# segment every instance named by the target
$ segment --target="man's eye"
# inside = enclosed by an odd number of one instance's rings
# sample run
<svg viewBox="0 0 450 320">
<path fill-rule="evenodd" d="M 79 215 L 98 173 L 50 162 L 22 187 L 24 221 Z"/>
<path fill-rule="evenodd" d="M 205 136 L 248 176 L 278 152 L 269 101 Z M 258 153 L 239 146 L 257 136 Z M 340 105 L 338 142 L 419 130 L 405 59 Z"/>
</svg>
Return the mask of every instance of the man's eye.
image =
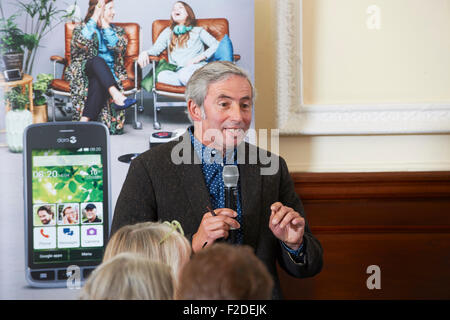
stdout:
<svg viewBox="0 0 450 320">
<path fill-rule="evenodd" d="M 222 107 L 227 107 L 229 105 L 228 102 L 219 102 L 219 105 Z"/>
</svg>

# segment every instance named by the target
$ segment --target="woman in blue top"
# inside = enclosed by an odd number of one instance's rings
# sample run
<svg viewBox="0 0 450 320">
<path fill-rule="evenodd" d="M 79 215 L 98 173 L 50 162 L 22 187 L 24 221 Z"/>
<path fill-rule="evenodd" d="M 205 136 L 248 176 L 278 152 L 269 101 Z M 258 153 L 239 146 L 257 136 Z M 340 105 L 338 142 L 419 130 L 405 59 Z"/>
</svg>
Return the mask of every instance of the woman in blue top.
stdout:
<svg viewBox="0 0 450 320">
<path fill-rule="evenodd" d="M 149 55 L 156 56 L 166 49 L 168 49 L 169 64 L 170 63 L 178 67 L 176 71 L 165 70 L 160 72 L 158 76 L 158 82 L 179 86 L 184 86 L 195 71 L 207 63 L 206 61 L 216 52 L 219 42 L 203 28 L 196 26 L 196 17 L 191 7 L 184 2 L 179 1 L 174 4 L 171 14 L 171 26 L 162 31 L 152 48 L 139 54 L 138 62 L 143 69 L 149 62 Z M 208 47 L 206 51 L 204 45 Z"/>
<path fill-rule="evenodd" d="M 124 112 L 120 111 L 136 103 L 135 99 L 127 99 L 122 92 L 123 90 L 122 81 L 127 79 L 127 74 L 124 65 L 124 60 L 127 44 L 127 39 L 124 29 L 112 24 L 115 13 L 113 0 L 90 0 L 88 12 L 83 23 L 74 29 L 71 44 L 71 62 L 66 71 L 66 78 L 70 83 L 72 103 L 76 111 L 73 120 L 86 121 L 97 121 L 101 113 L 101 120 L 109 127 L 112 134 L 119 134 L 123 132 Z M 105 103 L 111 98 L 113 102 L 110 106 Z"/>
</svg>

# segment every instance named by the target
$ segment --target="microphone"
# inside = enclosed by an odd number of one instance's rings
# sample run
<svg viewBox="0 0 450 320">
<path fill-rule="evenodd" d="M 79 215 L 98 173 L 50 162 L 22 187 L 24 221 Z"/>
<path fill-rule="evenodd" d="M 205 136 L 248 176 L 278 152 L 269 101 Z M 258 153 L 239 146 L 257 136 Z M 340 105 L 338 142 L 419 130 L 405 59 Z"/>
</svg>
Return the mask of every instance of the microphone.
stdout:
<svg viewBox="0 0 450 320">
<path fill-rule="evenodd" d="M 223 173 L 222 175 L 225 188 L 225 207 L 237 211 L 237 186 L 239 178 L 239 171 L 237 165 L 225 165 L 223 168 Z M 237 232 L 234 228 L 230 228 L 229 235 L 227 241 L 233 244 L 237 242 Z"/>
</svg>

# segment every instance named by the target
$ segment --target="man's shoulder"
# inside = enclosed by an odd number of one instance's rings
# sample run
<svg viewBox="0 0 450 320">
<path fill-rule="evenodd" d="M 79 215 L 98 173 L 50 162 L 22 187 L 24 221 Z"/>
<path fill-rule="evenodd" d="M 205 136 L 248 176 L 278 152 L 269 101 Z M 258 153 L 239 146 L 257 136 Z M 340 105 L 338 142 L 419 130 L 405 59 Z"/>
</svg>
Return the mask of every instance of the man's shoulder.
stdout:
<svg viewBox="0 0 450 320">
<path fill-rule="evenodd" d="M 139 161 L 150 164 L 154 164 L 162 161 L 166 162 L 171 159 L 172 152 L 175 146 L 181 142 L 186 141 L 183 139 L 184 135 L 180 136 L 175 139 L 163 144 L 153 147 L 137 156 L 133 161 Z"/>
<path fill-rule="evenodd" d="M 257 158 L 256 159 L 258 164 L 265 164 L 270 158 L 270 161 L 281 161 L 285 163 L 285 161 L 282 156 L 248 142 L 244 142 L 246 159 L 249 160 Z"/>
</svg>

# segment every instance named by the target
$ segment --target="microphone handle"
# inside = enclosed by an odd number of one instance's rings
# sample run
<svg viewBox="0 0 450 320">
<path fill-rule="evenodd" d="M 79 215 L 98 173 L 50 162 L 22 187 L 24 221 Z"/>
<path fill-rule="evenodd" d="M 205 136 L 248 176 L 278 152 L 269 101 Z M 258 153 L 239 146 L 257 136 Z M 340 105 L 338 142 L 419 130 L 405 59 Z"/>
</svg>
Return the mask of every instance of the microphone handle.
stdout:
<svg viewBox="0 0 450 320">
<path fill-rule="evenodd" d="M 237 196 L 237 188 L 233 187 L 225 187 L 225 206 L 235 211 L 237 210 L 237 202 L 236 204 Z M 229 235 L 226 241 L 232 244 L 237 244 L 237 230 L 233 230 L 229 229 Z"/>
</svg>

